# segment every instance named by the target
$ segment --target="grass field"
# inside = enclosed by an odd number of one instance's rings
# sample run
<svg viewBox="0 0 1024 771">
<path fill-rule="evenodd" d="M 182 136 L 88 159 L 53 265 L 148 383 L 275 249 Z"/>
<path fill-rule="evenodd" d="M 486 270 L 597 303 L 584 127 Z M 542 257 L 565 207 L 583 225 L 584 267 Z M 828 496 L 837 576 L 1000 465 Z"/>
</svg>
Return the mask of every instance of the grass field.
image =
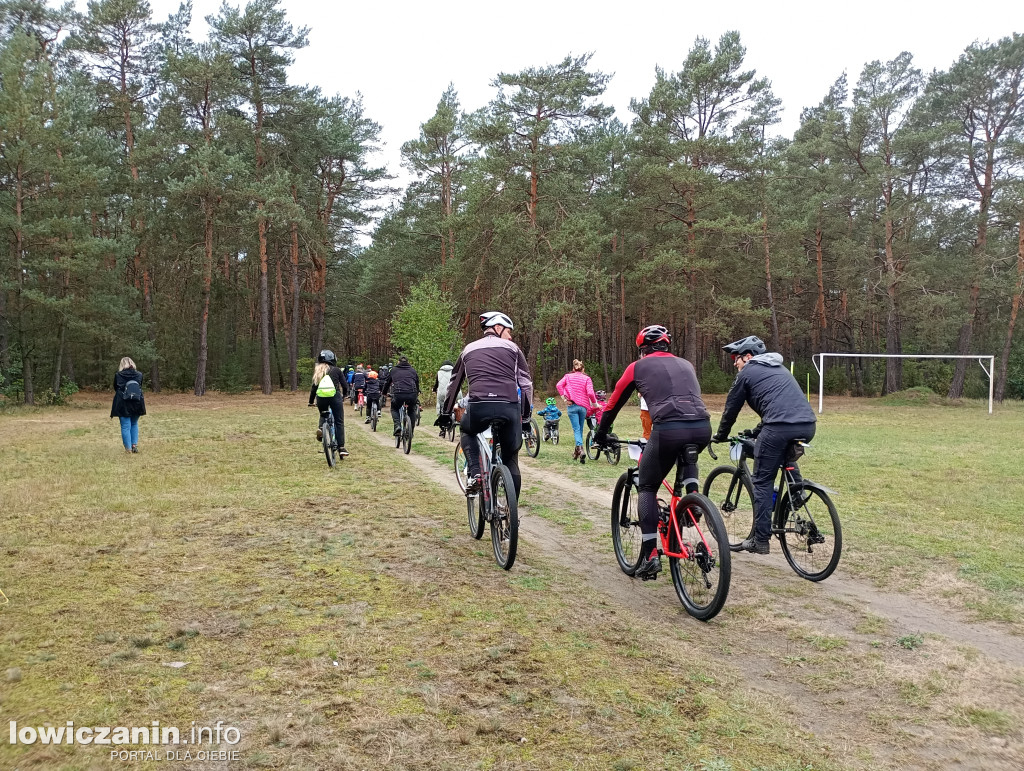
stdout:
<svg viewBox="0 0 1024 771">
<path fill-rule="evenodd" d="M 140 455 L 125 455 L 107 397 L 79 396 L 71 408 L 0 413 L 0 588 L 11 601 L 0 608 L 0 715 L 21 725 L 136 726 L 234 725 L 240 732 L 238 768 L 738 769 L 942 768 L 952 758 L 976 758 L 987 768 L 1014 768 L 1021 758 L 1024 675 L 1019 667 L 988 659 L 966 645 L 900 629 L 897 622 L 819 596 L 817 588 L 782 572 L 774 582 L 752 582 L 738 561 L 729 603 L 714 624 L 702 625 L 683 616 L 666 582 L 642 586 L 628 603 L 526 538 L 515 568 L 507 574 L 494 566 L 488 543 L 467 537 L 463 499 L 431 480 L 349 417 L 347 446 L 353 455 L 331 473 L 314 443 L 315 414 L 300 396 L 147 396 L 150 414 L 141 420 Z M 993 621 L 1007 634 L 1021 631 L 1024 486 L 1015 468 L 1016 437 L 1024 426 L 1024 410 L 1006 406 L 990 419 L 981 408 L 900 408 L 845 402 L 824 417 L 805 473 L 837 490 L 848 544 L 839 571 L 893 590 L 916 593 L 965 618 Z M 530 481 L 527 469 L 523 509 L 599 564 L 606 561 L 607 531 L 579 514 L 579 505 Z M 124 768 L 107 747 L 11 745 L 1 729 L 0 768 Z M 544 446 L 535 465 L 583 485 L 607 490 L 625 465 L 570 465 L 571 431 L 564 417 L 561 447 Z M 452 449 L 427 436 L 428 411 L 413 452 L 446 463 Z M 635 414 L 625 414 L 616 427 L 621 435 L 639 427 Z M 142 760 L 126 765 L 145 769 L 167 763 Z"/>
</svg>

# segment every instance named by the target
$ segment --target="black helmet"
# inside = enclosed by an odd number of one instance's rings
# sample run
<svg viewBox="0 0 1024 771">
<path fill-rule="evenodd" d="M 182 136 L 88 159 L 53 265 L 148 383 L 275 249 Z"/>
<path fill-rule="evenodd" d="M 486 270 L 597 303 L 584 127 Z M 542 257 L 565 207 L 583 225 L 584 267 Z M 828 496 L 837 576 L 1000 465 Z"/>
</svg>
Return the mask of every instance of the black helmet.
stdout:
<svg viewBox="0 0 1024 771">
<path fill-rule="evenodd" d="M 335 354 L 330 350 L 322 350 L 318 357 L 318 363 L 326 363 L 330 365 L 336 365 L 337 361 Z"/>
<path fill-rule="evenodd" d="M 399 358 L 399 364 L 401 365 L 405 364 L 409 364 L 409 360 L 407 356 L 403 355 L 402 354 Z"/>
<path fill-rule="evenodd" d="M 747 354 L 760 355 L 766 353 L 767 349 L 765 344 L 758 336 L 749 336 L 744 338 L 723 346 L 723 350 L 735 356 L 742 356 Z"/>
</svg>

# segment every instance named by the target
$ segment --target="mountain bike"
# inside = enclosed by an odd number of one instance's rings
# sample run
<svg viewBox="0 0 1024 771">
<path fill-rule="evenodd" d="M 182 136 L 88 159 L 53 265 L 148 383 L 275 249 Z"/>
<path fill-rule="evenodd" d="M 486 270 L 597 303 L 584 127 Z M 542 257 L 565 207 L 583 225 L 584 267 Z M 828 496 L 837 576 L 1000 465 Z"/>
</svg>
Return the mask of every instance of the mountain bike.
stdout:
<svg viewBox="0 0 1024 771">
<path fill-rule="evenodd" d="M 493 425 L 500 425 L 500 420 L 475 436 L 480 453 L 482 486 L 479 494 L 467 496 L 467 515 L 470 533 L 474 539 L 481 539 L 485 521 L 490 523 L 492 546 L 496 564 L 505 570 L 511 569 L 516 558 L 519 522 L 517 500 L 511 472 L 501 461 L 500 447 L 493 437 Z M 455 456 L 456 475 L 464 492 L 468 483 L 468 468 L 460 444 Z M 460 469 L 460 454 L 463 464 Z"/>
<path fill-rule="evenodd" d="M 603 453 L 607 462 L 611 465 L 617 465 L 620 459 L 621 450 L 620 443 L 617 437 L 614 433 L 609 433 L 609 444 L 604 448 L 593 445 L 592 439 L 597 430 L 598 422 L 595 416 L 587 416 L 588 431 L 585 440 L 585 450 L 588 458 L 595 461 L 598 460 Z"/>
<path fill-rule="evenodd" d="M 523 428 L 522 432 L 523 436 L 523 445 L 529 457 L 535 458 L 539 455 L 540 443 L 540 433 L 535 419 L 531 418 L 529 421 L 522 424 Z"/>
<path fill-rule="evenodd" d="M 320 427 L 322 432 L 322 443 L 328 466 L 334 468 L 338 459 L 336 455 L 337 448 L 335 430 L 335 423 L 330 407 L 326 410 L 320 412 L 323 419 L 322 423 Z"/>
<path fill-rule="evenodd" d="M 399 436 L 395 437 L 396 448 L 402 447 L 405 454 L 409 454 L 411 449 L 411 444 L 414 427 L 411 415 L 408 413 L 405 403 L 399 408 L 399 418 L 400 432 Z"/>
<path fill-rule="evenodd" d="M 705 496 L 695 493 L 680 496 L 663 480 L 663 484 L 672 496 L 668 504 L 659 498 L 659 551 L 668 557 L 672 579 L 677 596 L 687 613 L 701 621 L 707 621 L 719 613 L 727 599 L 731 578 L 731 554 L 725 526 L 716 506 Z M 634 575 L 643 557 L 639 510 L 638 463 L 646 442 L 642 440 L 617 441 L 627 445 L 630 458 L 636 463 L 620 476 L 614 489 L 611 516 L 612 538 L 616 557 L 621 570 L 629 576 Z"/>
<path fill-rule="evenodd" d="M 835 491 L 800 476 L 795 464 L 809 446 L 806 442 L 796 440 L 791 443 L 782 467 L 782 478 L 773 496 L 772 535 L 778 536 L 786 561 L 799 576 L 812 581 L 820 581 L 830 576 L 839 564 L 842 548 L 842 532 L 839 517 L 831 498 Z M 754 438 L 745 432 L 729 438 L 731 459 L 736 465 L 724 465 L 714 468 L 705 480 L 703 491 L 719 508 L 726 523 L 730 547 L 735 550 L 743 540 L 754 536 L 754 503 L 752 474 L 747 462 L 754 454 Z"/>
<path fill-rule="evenodd" d="M 543 441 L 548 441 L 555 445 L 557 445 L 559 441 L 559 421 L 555 420 L 555 421 L 546 420 L 544 425 L 543 436 Z"/>
</svg>

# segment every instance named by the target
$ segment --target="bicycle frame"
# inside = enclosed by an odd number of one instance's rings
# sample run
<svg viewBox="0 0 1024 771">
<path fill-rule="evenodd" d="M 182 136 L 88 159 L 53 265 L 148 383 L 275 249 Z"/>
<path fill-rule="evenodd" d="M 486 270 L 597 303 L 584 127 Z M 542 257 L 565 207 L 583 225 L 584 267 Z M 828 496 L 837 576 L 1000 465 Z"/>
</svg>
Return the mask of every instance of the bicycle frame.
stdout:
<svg viewBox="0 0 1024 771">
<path fill-rule="evenodd" d="M 779 468 L 782 472 L 772 507 L 772 534 L 777 534 L 784 529 L 788 513 L 784 507 L 784 501 L 793 501 L 792 487 L 797 486 L 813 486 L 835 496 L 835 491 L 813 482 L 804 477 L 798 482 L 794 476 L 795 466 L 785 461 Z M 753 490 L 753 477 L 747 462 L 753 451 L 753 440 L 747 437 L 731 437 L 730 441 L 741 447 L 738 459 L 734 460 L 739 472 L 733 476 L 726 498 L 727 501 L 731 500 L 735 491 L 744 479 Z M 808 443 L 801 442 L 802 447 L 810 447 Z"/>
</svg>

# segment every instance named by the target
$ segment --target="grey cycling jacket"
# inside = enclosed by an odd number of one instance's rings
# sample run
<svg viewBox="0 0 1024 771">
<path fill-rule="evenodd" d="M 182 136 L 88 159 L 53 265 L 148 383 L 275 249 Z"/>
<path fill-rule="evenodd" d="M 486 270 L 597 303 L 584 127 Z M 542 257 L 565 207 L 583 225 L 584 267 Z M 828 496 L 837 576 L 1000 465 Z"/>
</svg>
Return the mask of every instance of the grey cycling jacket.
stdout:
<svg viewBox="0 0 1024 771">
<path fill-rule="evenodd" d="M 728 434 L 745 402 L 759 415 L 764 424 L 816 423 L 816 416 L 795 378 L 783 365 L 783 357 L 778 353 L 766 353 L 751 358 L 737 376 L 729 392 L 719 428 L 719 434 Z"/>
<path fill-rule="evenodd" d="M 523 413 L 528 414 L 533 398 L 533 386 L 525 357 L 518 345 L 489 332 L 480 339 L 465 346 L 454 366 L 442 412 L 450 414 L 458 397 L 463 380 L 469 379 L 469 401 L 489 401 L 518 402 L 517 386 L 522 392 Z"/>
</svg>

